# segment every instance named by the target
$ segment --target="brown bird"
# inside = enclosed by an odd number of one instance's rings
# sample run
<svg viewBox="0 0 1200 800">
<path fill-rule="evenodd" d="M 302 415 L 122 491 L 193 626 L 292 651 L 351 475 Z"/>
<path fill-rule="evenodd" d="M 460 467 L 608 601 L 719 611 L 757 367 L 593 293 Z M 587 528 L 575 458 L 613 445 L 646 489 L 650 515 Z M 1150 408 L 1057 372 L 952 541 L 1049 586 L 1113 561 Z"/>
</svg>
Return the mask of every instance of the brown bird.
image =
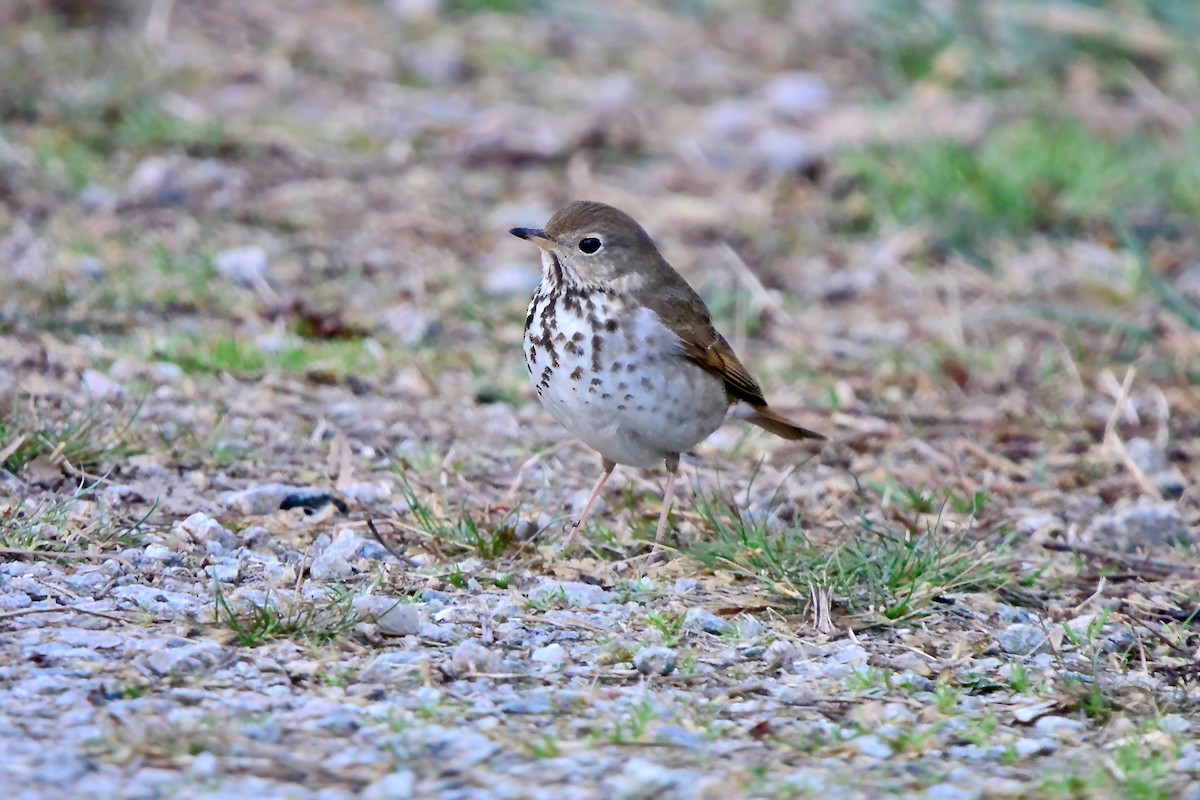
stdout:
<svg viewBox="0 0 1200 800">
<path fill-rule="evenodd" d="M 729 417 L 747 421 L 786 439 L 825 438 L 786 419 L 769 407 L 759 386 L 743 366 L 724 337 L 715 329 L 704 301 L 664 259 L 645 230 L 627 214 L 603 203 L 576 201 L 554 214 L 543 229 L 513 228 L 511 233 L 541 248 L 542 274 L 525 321 L 524 353 L 531 380 L 545 409 L 563 426 L 602 456 L 603 471 L 562 548 L 570 547 L 616 464 L 645 468 L 664 461 L 668 473 L 655 544 L 661 542 L 668 519 L 680 455 L 707 437 Z"/>
</svg>

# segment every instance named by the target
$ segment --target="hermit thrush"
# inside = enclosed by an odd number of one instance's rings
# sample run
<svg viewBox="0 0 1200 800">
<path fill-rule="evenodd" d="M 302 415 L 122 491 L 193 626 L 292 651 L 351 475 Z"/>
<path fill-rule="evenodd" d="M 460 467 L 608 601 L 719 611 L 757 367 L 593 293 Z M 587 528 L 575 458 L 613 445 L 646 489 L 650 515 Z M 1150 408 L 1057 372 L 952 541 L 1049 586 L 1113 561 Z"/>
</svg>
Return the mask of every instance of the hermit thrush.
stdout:
<svg viewBox="0 0 1200 800">
<path fill-rule="evenodd" d="M 645 230 L 627 214 L 604 203 L 577 201 L 555 213 L 543 229 L 514 228 L 511 233 L 541 248 L 542 274 L 525 321 L 524 354 L 529 374 L 544 408 L 563 426 L 602 456 L 603 470 L 562 548 L 571 546 L 616 464 L 645 468 L 663 460 L 668 472 L 656 536 L 660 543 L 666 527 L 680 455 L 707 437 L 729 417 L 745 420 L 786 439 L 825 438 L 786 419 L 769 408 L 761 390 L 712 323 L 710 313 L 699 295 L 664 259 Z"/>
</svg>

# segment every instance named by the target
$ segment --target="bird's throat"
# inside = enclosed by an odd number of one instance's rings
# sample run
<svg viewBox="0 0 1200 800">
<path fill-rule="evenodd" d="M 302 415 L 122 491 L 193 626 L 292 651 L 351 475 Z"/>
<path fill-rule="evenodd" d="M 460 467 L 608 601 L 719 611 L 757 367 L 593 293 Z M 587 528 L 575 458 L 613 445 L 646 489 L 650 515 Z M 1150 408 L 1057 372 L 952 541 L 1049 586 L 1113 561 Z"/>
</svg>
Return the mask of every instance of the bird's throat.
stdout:
<svg viewBox="0 0 1200 800">
<path fill-rule="evenodd" d="M 562 288 L 564 284 L 564 272 L 558 257 L 555 253 L 547 251 L 543 251 L 541 255 L 543 268 L 543 282 L 551 288 L 556 290 Z"/>
</svg>

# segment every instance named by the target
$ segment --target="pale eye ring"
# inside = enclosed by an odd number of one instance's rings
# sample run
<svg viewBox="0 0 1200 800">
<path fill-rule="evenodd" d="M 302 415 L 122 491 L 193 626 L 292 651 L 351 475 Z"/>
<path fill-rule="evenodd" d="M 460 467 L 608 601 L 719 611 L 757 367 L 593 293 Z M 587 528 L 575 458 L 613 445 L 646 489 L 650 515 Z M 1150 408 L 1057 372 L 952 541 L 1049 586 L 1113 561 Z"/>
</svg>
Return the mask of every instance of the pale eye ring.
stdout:
<svg viewBox="0 0 1200 800">
<path fill-rule="evenodd" d="M 589 236 L 580 240 L 578 246 L 580 251 L 589 255 L 594 254 L 602 248 L 603 244 L 599 238 L 594 236 Z"/>
</svg>

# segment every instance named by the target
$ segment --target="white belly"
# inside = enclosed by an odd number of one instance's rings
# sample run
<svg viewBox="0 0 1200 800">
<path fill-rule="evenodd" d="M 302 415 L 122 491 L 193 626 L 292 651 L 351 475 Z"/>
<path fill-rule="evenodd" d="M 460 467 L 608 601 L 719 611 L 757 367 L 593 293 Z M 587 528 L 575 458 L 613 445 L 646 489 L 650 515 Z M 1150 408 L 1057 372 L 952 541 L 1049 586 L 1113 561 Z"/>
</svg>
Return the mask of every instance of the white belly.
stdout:
<svg viewBox="0 0 1200 800">
<path fill-rule="evenodd" d="M 723 381 L 684 358 L 677 337 L 645 307 L 616 317 L 604 313 L 600 305 L 579 301 L 570 309 L 561 296 L 552 309 L 548 298 L 534 297 L 524 349 L 531 380 L 546 410 L 573 434 L 608 459 L 620 464 L 641 467 L 653 466 L 670 456 L 686 451 L 711 434 L 724 422 L 728 406 Z M 543 323 L 548 312 L 555 316 L 554 333 Z"/>
</svg>

